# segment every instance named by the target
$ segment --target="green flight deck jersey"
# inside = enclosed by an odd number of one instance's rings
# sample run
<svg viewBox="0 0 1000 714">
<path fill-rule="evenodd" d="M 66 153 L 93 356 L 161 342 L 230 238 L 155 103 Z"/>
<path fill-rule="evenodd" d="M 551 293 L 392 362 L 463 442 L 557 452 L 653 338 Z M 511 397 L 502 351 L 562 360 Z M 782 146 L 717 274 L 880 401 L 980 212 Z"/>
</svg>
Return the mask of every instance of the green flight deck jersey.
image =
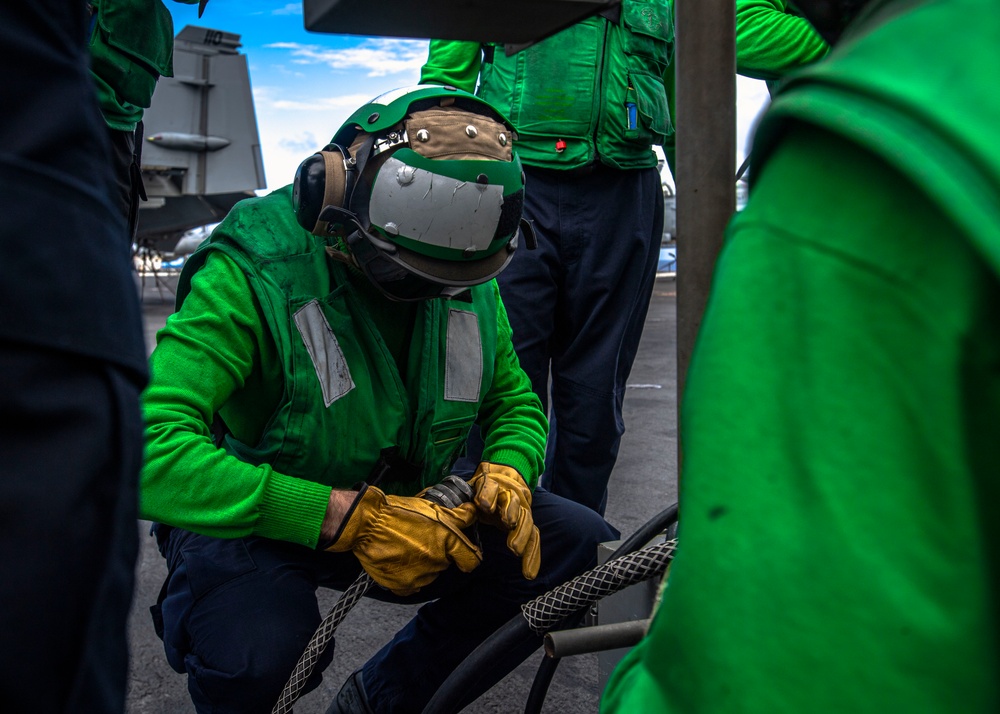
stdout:
<svg viewBox="0 0 1000 714">
<path fill-rule="evenodd" d="M 421 81 L 454 86 L 479 95 L 506 115 L 517 129 L 516 149 L 523 164 L 554 169 L 571 169 L 599 161 L 618 169 L 649 168 L 658 164 L 651 146 L 662 144 L 673 131 L 667 106 L 665 85 L 673 44 L 673 26 L 667 0 L 623 0 L 618 16 L 595 15 L 508 57 L 502 45 L 481 45 L 475 42 L 431 40 L 428 60 L 422 69 Z"/>
<path fill-rule="evenodd" d="M 331 488 L 348 489 L 367 479 L 387 449 L 409 466 L 376 485 L 386 491 L 408 496 L 443 479 L 461 452 L 472 424 L 478 420 L 486 439 L 485 459 L 515 467 L 533 487 L 542 466 L 547 426 L 540 405 L 514 355 L 508 323 L 495 281 L 472 287 L 464 297 L 403 303 L 389 301 L 358 271 L 330 258 L 326 242 L 299 227 L 292 206 L 290 186 L 266 196 L 240 202 L 187 263 L 178 286 L 178 312 L 169 318 L 151 358 L 153 378 L 143 402 L 147 425 L 147 461 L 142 475 L 141 510 L 145 518 L 216 537 L 263 536 L 315 546 Z M 209 429 L 217 412 L 230 431 L 218 449 Z"/>
<path fill-rule="evenodd" d="M 689 372 L 683 407 L 680 549 L 648 635 L 618 666 L 601 700 L 603 714 L 684 712 L 981 713 L 1000 711 L 1000 524 L 994 511 L 1000 500 L 1000 158 L 1000 92 L 1000 6 L 992 0 L 901 0 L 870 4 L 824 61 L 793 76 L 779 91 L 755 138 L 755 178 L 748 207 L 731 222 Z"/>
</svg>

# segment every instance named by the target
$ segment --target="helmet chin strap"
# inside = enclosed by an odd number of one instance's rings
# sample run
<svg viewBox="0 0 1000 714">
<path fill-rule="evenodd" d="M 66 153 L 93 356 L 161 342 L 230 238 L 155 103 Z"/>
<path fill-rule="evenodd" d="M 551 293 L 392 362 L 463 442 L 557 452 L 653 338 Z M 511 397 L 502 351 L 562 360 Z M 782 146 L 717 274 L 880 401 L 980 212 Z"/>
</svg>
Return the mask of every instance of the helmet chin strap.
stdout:
<svg viewBox="0 0 1000 714">
<path fill-rule="evenodd" d="M 339 262 L 357 270 L 361 271 L 361 268 L 356 259 L 352 253 L 343 251 L 334 246 L 326 246 L 326 252 L 328 257 L 337 262 Z"/>
<path fill-rule="evenodd" d="M 370 133 L 361 143 L 356 145 L 353 157 L 355 164 L 354 168 L 355 178 L 345 198 L 344 206 L 358 217 L 359 223 L 364 224 L 369 222 L 368 199 L 371 190 L 370 179 L 366 174 L 366 169 L 369 160 L 372 156 L 373 149 L 378 137 Z M 363 200 L 355 201 L 356 197 Z"/>
</svg>

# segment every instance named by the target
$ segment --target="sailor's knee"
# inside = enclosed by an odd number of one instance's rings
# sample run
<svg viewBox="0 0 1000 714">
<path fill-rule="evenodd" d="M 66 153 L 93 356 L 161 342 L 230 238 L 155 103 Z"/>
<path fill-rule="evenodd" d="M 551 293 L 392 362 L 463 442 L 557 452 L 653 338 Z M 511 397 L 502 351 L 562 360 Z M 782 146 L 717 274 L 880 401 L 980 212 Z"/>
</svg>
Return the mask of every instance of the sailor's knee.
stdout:
<svg viewBox="0 0 1000 714">
<path fill-rule="evenodd" d="M 243 714 L 268 714 L 273 708 L 289 679 L 304 649 L 302 644 L 291 645 L 276 640 L 269 646 L 227 657 L 226 662 L 212 662 L 190 653 L 183 659 L 188 678 L 188 689 L 199 712 Z M 311 676 L 302 689 L 302 693 L 312 690 L 320 683 L 322 669 L 329 664 L 333 651 L 332 641 L 317 664 Z"/>
</svg>

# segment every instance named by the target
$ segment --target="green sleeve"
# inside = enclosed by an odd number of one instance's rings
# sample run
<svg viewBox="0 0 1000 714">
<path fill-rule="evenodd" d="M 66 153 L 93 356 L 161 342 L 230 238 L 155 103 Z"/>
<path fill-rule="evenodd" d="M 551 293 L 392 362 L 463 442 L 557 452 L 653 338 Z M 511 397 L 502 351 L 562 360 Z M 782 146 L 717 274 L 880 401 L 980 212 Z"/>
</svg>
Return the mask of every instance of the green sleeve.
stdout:
<svg viewBox="0 0 1000 714">
<path fill-rule="evenodd" d="M 140 2 L 136 0 L 91 0 L 91 11 L 99 15 L 95 19 L 89 44 L 91 59 L 91 74 L 105 121 L 110 128 L 119 131 L 134 131 L 144 112 L 150 105 L 157 80 L 160 76 L 172 76 L 173 24 L 169 9 L 159 0 Z M 199 0 L 174 0 L 184 4 L 195 4 Z"/>
<path fill-rule="evenodd" d="M 736 0 L 736 37 L 737 73 L 754 79 L 773 80 L 778 79 L 795 68 L 815 61 L 826 55 L 828 46 L 806 19 L 790 13 L 786 10 L 787 0 Z"/>
<path fill-rule="evenodd" d="M 543 469 L 548 423 L 541 409 L 541 402 L 532 390 L 530 380 L 519 364 L 511 339 L 512 331 L 495 280 L 493 284 L 498 305 L 498 334 L 493 383 L 480 408 L 479 421 L 485 442 L 483 460 L 507 465 L 517 470 L 525 479 L 530 487 L 534 488 Z"/>
<path fill-rule="evenodd" d="M 997 462 L 980 458 L 1000 412 L 996 374 L 995 279 L 939 210 L 907 180 L 856 146 L 816 130 L 799 129 L 787 137 L 760 172 L 747 207 L 730 225 L 692 360 L 683 401 L 680 548 L 649 634 L 617 668 L 602 699 L 603 714 L 685 712 L 996 712 L 998 655 L 991 623 L 997 610 L 989 583 L 991 544 L 982 534 L 981 489 L 996 479 Z"/>
<path fill-rule="evenodd" d="M 140 517 L 216 537 L 263 536 L 315 546 L 331 489 L 312 482 L 277 473 L 269 465 L 253 466 L 216 447 L 209 432 L 214 414 L 237 395 L 245 405 L 255 402 L 246 392 L 261 381 L 258 374 L 275 372 L 260 362 L 274 359 L 274 348 L 266 338 L 258 308 L 245 276 L 231 260 L 213 252 L 192 279 L 190 295 L 157 336 L 158 344 L 150 359 L 152 378 L 142 400 L 146 429 L 146 462 L 141 475 Z M 273 402 L 255 405 L 268 414 Z"/>
<path fill-rule="evenodd" d="M 481 65 L 481 43 L 468 41 L 431 40 L 429 46 L 428 59 L 421 69 L 420 82 L 425 83 L 453 86 L 471 93 L 475 92 Z"/>
<path fill-rule="evenodd" d="M 736 51 L 737 73 L 754 79 L 777 80 L 795 68 L 815 61 L 825 56 L 829 48 L 827 44 L 805 19 L 788 12 L 786 0 L 736 0 Z M 676 127 L 674 62 L 664 77 L 670 113 Z M 676 131 L 662 146 L 671 173 L 675 175 Z"/>
</svg>

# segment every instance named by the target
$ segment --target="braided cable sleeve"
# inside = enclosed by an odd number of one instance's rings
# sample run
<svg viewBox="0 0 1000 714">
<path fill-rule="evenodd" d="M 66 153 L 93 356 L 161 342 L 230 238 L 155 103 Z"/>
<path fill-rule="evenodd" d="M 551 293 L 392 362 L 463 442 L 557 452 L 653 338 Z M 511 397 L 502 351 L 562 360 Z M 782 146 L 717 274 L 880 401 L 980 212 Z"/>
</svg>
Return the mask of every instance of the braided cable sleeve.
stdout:
<svg viewBox="0 0 1000 714">
<path fill-rule="evenodd" d="M 292 711 L 292 706 L 298 698 L 306 682 L 312 674 L 317 662 L 333 637 L 335 631 L 346 615 L 374 582 L 367 573 L 363 573 L 347 588 L 318 627 L 299 660 L 273 709 L 271 714 L 287 714 Z"/>
<path fill-rule="evenodd" d="M 662 534 L 673 526 L 675 531 L 679 513 L 678 503 L 674 504 L 655 515 L 615 549 L 607 560 L 612 560 L 635 551 L 651 542 L 658 534 Z M 561 660 L 557 658 L 543 657 L 540 663 L 531 687 L 524 709 L 524 714 L 540 714 L 549 687 Z M 586 616 L 586 611 L 582 610 L 560 624 L 562 629 L 578 627 Z"/>
<path fill-rule="evenodd" d="M 477 647 L 445 680 L 423 710 L 423 714 L 452 714 L 462 709 L 470 691 L 474 690 L 496 658 L 496 653 L 509 650 L 534 636 L 539 638 L 563 620 L 600 599 L 631 585 L 661 574 L 665 571 L 676 549 L 677 540 L 673 539 L 619 557 L 589 571 L 522 606 L 522 615 L 516 615 Z"/>
<path fill-rule="evenodd" d="M 522 606 L 522 612 L 531 630 L 539 635 L 543 635 L 570 615 L 605 597 L 634 584 L 662 574 L 672 559 L 677 546 L 677 539 L 672 539 L 634 552 L 609 561 L 602 565 L 592 569 Z"/>
</svg>

